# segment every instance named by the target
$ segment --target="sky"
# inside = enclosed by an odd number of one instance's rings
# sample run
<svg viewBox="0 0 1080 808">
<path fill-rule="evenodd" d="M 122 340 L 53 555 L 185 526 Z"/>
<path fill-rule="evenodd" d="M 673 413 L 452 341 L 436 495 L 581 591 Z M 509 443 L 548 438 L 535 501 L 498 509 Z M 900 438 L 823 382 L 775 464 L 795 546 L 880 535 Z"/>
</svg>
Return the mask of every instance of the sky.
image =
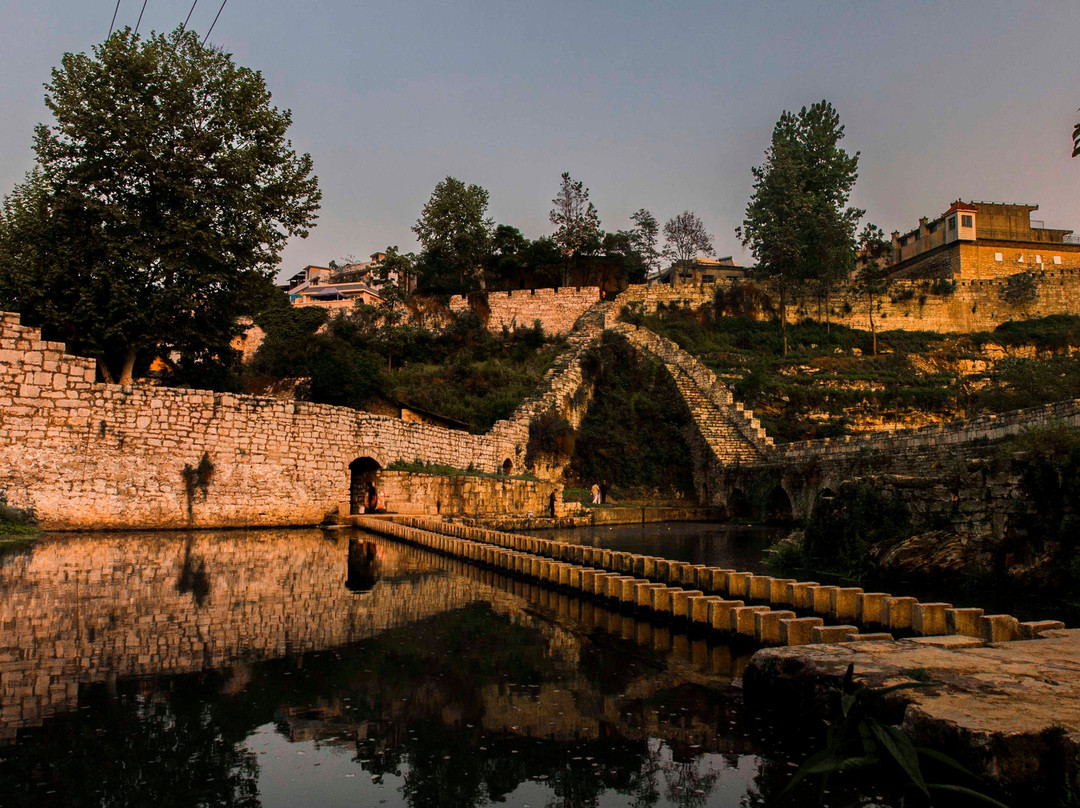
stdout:
<svg viewBox="0 0 1080 808">
<path fill-rule="evenodd" d="M 844 148 L 862 153 L 852 202 L 887 232 L 914 228 L 920 216 L 937 217 L 956 199 L 1037 203 L 1046 226 L 1080 229 L 1080 158 L 1071 159 L 1071 134 L 1080 106 L 1080 3 L 1075 0 L 949 2 L 815 0 L 739 2 L 552 0 L 531 3 L 488 0 L 318 0 L 227 0 L 209 39 L 243 65 L 261 70 L 277 106 L 292 110 L 292 144 L 312 156 L 324 195 L 318 224 L 306 240 L 291 239 L 282 256 L 281 274 L 398 245 L 402 251 L 417 249 L 411 227 L 436 183 L 448 175 L 488 189 L 493 220 L 519 227 L 530 239 L 553 232 L 548 214 L 564 170 L 586 184 L 606 230 L 629 229 L 632 212 L 648 207 L 662 223 L 687 208 L 699 214 L 714 237 L 717 254 L 753 263 L 734 235 L 752 191 L 751 167 L 761 164 L 779 114 L 826 98 L 835 106 L 845 127 Z M 7 193 L 33 165 L 32 126 L 49 120 L 42 87 L 65 51 L 88 51 L 107 36 L 116 0 L 0 0 L 0 193 Z M 191 0 L 146 0 L 140 32 L 173 30 L 189 12 Z M 197 0 L 189 26 L 205 34 L 222 5 L 217 0 Z M 144 2 L 120 0 L 116 25 L 135 25 Z"/>
</svg>

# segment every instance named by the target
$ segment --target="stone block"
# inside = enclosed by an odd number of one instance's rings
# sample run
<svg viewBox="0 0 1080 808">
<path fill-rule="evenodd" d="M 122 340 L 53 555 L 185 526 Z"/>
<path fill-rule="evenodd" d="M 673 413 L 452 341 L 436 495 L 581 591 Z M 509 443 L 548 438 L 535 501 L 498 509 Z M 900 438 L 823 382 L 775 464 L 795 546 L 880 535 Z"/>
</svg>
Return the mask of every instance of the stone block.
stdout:
<svg viewBox="0 0 1080 808">
<path fill-rule="evenodd" d="M 769 600 L 772 605 L 784 605 L 789 606 L 793 605 L 793 585 L 799 582 L 795 579 L 791 579 L 773 578 L 770 584 L 770 591 Z"/>
<path fill-rule="evenodd" d="M 813 588 L 820 585 L 816 582 L 797 582 L 792 585 L 791 591 L 792 595 L 792 604 L 794 608 L 802 610 L 812 610 L 813 606 Z"/>
<path fill-rule="evenodd" d="M 797 616 L 793 611 L 785 610 L 770 610 L 757 612 L 754 617 L 755 625 L 755 639 L 760 643 L 770 645 L 780 645 L 780 621 L 793 619 Z"/>
<path fill-rule="evenodd" d="M 653 590 L 662 587 L 663 585 L 652 581 L 642 580 L 637 583 L 636 588 L 636 599 L 635 603 L 638 608 L 651 610 L 653 607 Z"/>
<path fill-rule="evenodd" d="M 833 592 L 839 588 L 837 586 L 819 586 L 813 589 L 813 604 L 812 608 L 815 614 L 822 616 L 829 616 L 832 611 L 832 602 Z"/>
<path fill-rule="evenodd" d="M 690 609 L 690 618 L 693 623 L 702 626 L 711 626 L 710 616 L 712 603 L 722 600 L 714 596 L 697 596 L 691 598 Z"/>
<path fill-rule="evenodd" d="M 749 593 L 748 598 L 753 601 L 764 602 L 768 601 L 771 593 L 771 584 L 773 579 L 771 576 L 757 575 L 752 575 L 749 582 Z"/>
<path fill-rule="evenodd" d="M 912 597 L 888 597 L 884 602 L 882 625 L 894 631 L 912 628 L 913 609 L 918 600 Z"/>
<path fill-rule="evenodd" d="M 915 634 L 922 636 L 931 636 L 948 634 L 946 615 L 946 610 L 952 608 L 952 604 L 944 603 L 922 603 L 916 602 L 913 607 L 912 614 L 912 629 Z"/>
<path fill-rule="evenodd" d="M 727 583 L 726 592 L 729 597 L 745 599 L 749 597 L 749 584 L 752 574 L 745 572 L 730 572 L 727 577 Z"/>
<path fill-rule="evenodd" d="M 977 638 L 982 639 L 982 626 L 981 619 L 985 611 L 980 608 L 955 608 L 946 610 L 946 622 L 948 633 Z"/>
<path fill-rule="evenodd" d="M 854 587 L 837 587 L 831 594 L 830 615 L 833 619 L 842 620 L 854 620 L 856 612 L 856 597 L 864 591 L 860 588 Z"/>
<path fill-rule="evenodd" d="M 813 640 L 813 627 L 824 625 L 821 617 L 807 617 L 797 618 L 782 619 L 779 623 L 779 644 L 788 646 L 810 644 Z"/>
<path fill-rule="evenodd" d="M 756 636 L 756 626 L 755 617 L 756 613 L 764 611 L 769 611 L 769 607 L 761 605 L 735 607 L 731 612 L 731 632 L 752 638 Z"/>
<path fill-rule="evenodd" d="M 1061 621 L 1046 620 L 1042 621 L 1035 621 L 1023 622 L 1019 624 L 1020 636 L 1023 639 L 1039 639 L 1043 631 L 1060 630 L 1065 628 L 1065 624 Z"/>
<path fill-rule="evenodd" d="M 885 625 L 884 613 L 886 600 L 892 596 L 887 593 L 873 592 L 869 593 L 863 592 L 856 597 L 856 609 L 855 622 L 863 626 L 872 625 Z"/>
<path fill-rule="evenodd" d="M 732 631 L 732 614 L 734 609 L 745 605 L 742 600 L 728 600 L 718 599 L 710 603 L 709 608 L 709 621 L 710 625 L 714 630 L 723 631 Z"/>
<path fill-rule="evenodd" d="M 850 641 L 851 636 L 858 636 L 858 631 L 857 627 L 849 625 L 820 625 L 811 628 L 812 643 L 817 644 L 829 644 Z"/>
<path fill-rule="evenodd" d="M 659 614 L 668 615 L 672 615 L 672 600 L 675 593 L 682 591 L 681 588 L 666 586 L 666 585 L 653 590 L 653 610 Z"/>
<path fill-rule="evenodd" d="M 699 590 L 681 590 L 672 594 L 672 607 L 671 612 L 674 617 L 682 619 L 689 619 L 690 615 L 689 606 L 691 596 L 700 596 L 704 594 Z"/>
<path fill-rule="evenodd" d="M 980 618 L 982 638 L 986 643 L 997 643 L 1013 641 L 1020 638 L 1019 620 L 1011 615 L 984 615 Z"/>
</svg>

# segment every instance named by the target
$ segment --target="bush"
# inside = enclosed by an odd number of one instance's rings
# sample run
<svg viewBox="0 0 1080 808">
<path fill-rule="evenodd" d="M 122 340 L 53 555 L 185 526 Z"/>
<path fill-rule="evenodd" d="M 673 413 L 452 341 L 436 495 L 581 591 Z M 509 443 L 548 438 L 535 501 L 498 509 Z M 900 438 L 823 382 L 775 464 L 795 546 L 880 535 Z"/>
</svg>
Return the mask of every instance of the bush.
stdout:
<svg viewBox="0 0 1080 808">
<path fill-rule="evenodd" d="M 869 571 L 871 564 L 869 549 L 877 544 L 888 543 L 907 537 L 911 532 L 911 517 L 906 505 L 895 497 L 887 497 L 868 484 L 848 482 L 843 484 L 832 499 L 821 499 L 816 503 L 805 533 L 805 554 L 812 563 L 848 575 L 859 576 Z"/>
</svg>

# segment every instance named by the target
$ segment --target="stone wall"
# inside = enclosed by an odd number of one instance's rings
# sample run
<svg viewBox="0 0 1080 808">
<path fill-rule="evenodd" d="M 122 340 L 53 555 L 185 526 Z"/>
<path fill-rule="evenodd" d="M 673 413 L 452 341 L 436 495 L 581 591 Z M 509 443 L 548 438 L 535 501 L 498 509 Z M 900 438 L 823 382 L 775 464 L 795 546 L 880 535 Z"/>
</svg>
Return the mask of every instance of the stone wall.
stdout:
<svg viewBox="0 0 1080 808">
<path fill-rule="evenodd" d="M 532 514 L 543 516 L 549 515 L 550 495 L 557 487 L 554 483 L 499 477 L 465 476 L 450 476 L 394 471 L 381 471 L 376 474 L 375 486 L 386 493 L 388 509 L 395 513 L 418 515 L 454 515 L 478 517 L 500 516 L 507 514 Z M 557 498 L 561 506 L 561 493 Z"/>
<path fill-rule="evenodd" d="M 39 331 L 19 325 L 16 315 L 0 313 L 0 491 L 11 505 L 34 511 L 46 529 L 223 527 L 315 524 L 349 498 L 350 462 L 368 456 L 384 467 L 395 460 L 422 461 L 494 472 L 509 458 L 516 462 L 521 450 L 515 444 L 528 425 L 502 422 L 495 433 L 480 436 L 338 407 L 201 391 L 95 383 L 95 361 L 66 355 L 62 344 L 41 341 Z M 205 454 L 211 466 L 199 477 L 194 471 Z"/>
<path fill-rule="evenodd" d="M 877 330 L 923 330 L 944 333 L 965 333 L 989 331 L 1008 321 L 1039 318 L 1052 315 L 1080 313 L 1080 269 L 1067 267 L 1058 268 L 1046 262 L 1051 253 L 1046 252 L 1042 271 L 1032 264 L 1019 265 L 1011 253 L 1001 265 L 991 260 L 992 265 L 1011 267 L 1011 273 L 1029 272 L 1035 280 L 1036 298 L 1027 303 L 1010 303 L 1003 296 L 1009 284 L 1005 276 L 974 280 L 958 280 L 954 291 L 946 294 L 934 293 L 929 280 L 898 280 L 891 283 L 884 295 L 875 295 L 874 318 Z M 632 286 L 617 299 L 617 305 L 650 314 L 655 313 L 659 305 L 698 309 L 712 304 L 716 289 L 717 285 L 684 285 Z M 869 330 L 870 299 L 860 287 L 851 285 L 837 289 L 830 302 L 830 321 L 857 329 Z M 814 298 L 789 305 L 788 321 L 796 322 L 806 318 L 823 319 L 825 314 Z M 761 287 L 769 292 L 768 282 Z"/>
<path fill-rule="evenodd" d="M 582 314 L 601 299 L 599 287 L 563 287 L 556 289 L 551 288 L 487 293 L 487 303 L 490 313 L 488 328 L 497 333 L 506 328 L 512 331 L 518 328 L 531 328 L 538 320 L 546 335 L 562 335 L 568 333 Z M 469 309 L 469 303 L 465 296 L 458 295 L 450 298 L 450 311 L 457 312 Z"/>
</svg>

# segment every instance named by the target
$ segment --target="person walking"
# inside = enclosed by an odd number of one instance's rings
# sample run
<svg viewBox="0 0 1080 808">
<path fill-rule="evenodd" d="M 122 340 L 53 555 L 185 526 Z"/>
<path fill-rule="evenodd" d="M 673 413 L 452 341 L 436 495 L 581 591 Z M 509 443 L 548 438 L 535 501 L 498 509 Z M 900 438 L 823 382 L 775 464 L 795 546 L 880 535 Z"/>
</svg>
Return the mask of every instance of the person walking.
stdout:
<svg viewBox="0 0 1080 808">
<path fill-rule="evenodd" d="M 594 483 L 591 488 L 592 498 L 592 504 L 600 504 L 601 500 L 601 489 L 598 483 Z"/>
</svg>

